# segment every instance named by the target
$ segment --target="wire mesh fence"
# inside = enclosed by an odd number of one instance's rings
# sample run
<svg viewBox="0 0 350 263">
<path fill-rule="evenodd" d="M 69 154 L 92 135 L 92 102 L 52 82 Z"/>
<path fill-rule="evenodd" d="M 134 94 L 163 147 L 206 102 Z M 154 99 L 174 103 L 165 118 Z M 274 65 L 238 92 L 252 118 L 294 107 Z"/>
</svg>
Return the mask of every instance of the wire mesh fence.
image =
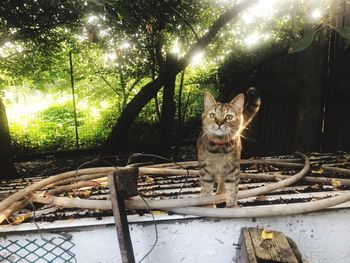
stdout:
<svg viewBox="0 0 350 263">
<path fill-rule="evenodd" d="M 40 238 L 41 239 L 20 239 L 16 240 L 6 239 L 6 242 L 0 242 L 0 262 L 7 263 L 14 263 L 18 262 L 25 263 L 63 263 L 76 262 L 75 255 L 72 251 L 72 249 L 75 245 L 70 238 L 54 237 L 48 240 Z"/>
</svg>

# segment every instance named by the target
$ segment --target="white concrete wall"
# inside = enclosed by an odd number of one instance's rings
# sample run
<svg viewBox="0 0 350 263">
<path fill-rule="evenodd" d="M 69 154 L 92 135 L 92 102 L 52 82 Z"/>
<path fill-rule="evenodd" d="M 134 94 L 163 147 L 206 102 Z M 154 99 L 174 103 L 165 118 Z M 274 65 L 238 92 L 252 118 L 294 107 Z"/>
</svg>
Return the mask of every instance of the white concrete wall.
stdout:
<svg viewBox="0 0 350 263">
<path fill-rule="evenodd" d="M 158 222 L 159 240 L 155 249 L 144 262 L 153 263 L 176 263 L 180 262 L 189 263 L 234 262 L 236 248 L 233 244 L 238 243 L 241 227 L 257 227 L 280 231 L 291 238 L 296 242 L 304 257 L 311 263 L 346 263 L 350 262 L 350 209 L 333 209 L 322 212 L 284 217 L 235 219 L 225 220 L 195 219 L 173 220 Z M 72 250 L 76 257 L 78 263 L 90 263 L 104 262 L 108 263 L 121 262 L 117 242 L 116 232 L 112 223 L 95 227 L 85 227 L 66 229 L 64 233 L 72 235 L 75 246 Z M 154 227 L 151 221 L 144 223 L 131 223 L 130 228 L 136 260 L 137 262 L 151 247 L 155 239 Z M 9 232 L 9 228 L 0 227 L 3 236 L 0 239 L 0 243 L 5 244 L 7 240 L 41 238 L 36 232 L 30 232 L 24 235 L 20 235 Z M 44 233 L 44 237 L 48 238 L 53 234 Z"/>
</svg>

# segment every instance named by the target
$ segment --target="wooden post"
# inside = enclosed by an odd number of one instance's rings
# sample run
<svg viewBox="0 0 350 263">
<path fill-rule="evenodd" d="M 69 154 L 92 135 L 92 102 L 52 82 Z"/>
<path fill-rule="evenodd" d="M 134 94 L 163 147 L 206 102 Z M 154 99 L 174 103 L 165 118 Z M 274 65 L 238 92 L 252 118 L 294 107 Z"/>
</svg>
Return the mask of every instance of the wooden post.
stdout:
<svg viewBox="0 0 350 263">
<path fill-rule="evenodd" d="M 131 167 L 129 168 L 124 168 L 114 173 L 109 174 L 108 178 L 112 207 L 117 233 L 122 261 L 124 263 L 135 263 L 132 244 L 129 230 L 128 225 L 124 201 L 125 198 L 138 195 L 137 185 L 138 169 L 137 167 Z"/>
<path fill-rule="evenodd" d="M 297 249 L 295 244 L 293 241 L 293 249 L 291 246 L 289 241 L 285 235 L 281 232 L 273 231 L 268 231 L 268 236 L 264 236 L 263 229 L 253 228 L 242 228 L 240 243 L 241 247 L 237 254 L 235 263 L 261 263 L 265 262 L 284 263 L 297 263 L 301 262 L 301 259 L 297 258 L 294 250 Z"/>
</svg>

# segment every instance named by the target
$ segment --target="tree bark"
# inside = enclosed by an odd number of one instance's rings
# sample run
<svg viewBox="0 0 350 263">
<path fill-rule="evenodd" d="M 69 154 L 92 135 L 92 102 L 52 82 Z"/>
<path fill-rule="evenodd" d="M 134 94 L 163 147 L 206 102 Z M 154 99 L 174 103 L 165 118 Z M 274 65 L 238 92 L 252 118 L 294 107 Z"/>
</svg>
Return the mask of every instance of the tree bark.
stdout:
<svg viewBox="0 0 350 263">
<path fill-rule="evenodd" d="M 17 173 L 14 166 L 13 154 L 11 150 L 11 143 L 8 124 L 5 107 L 0 96 L 0 179 L 5 179 L 9 178 L 14 177 Z"/>
<path fill-rule="evenodd" d="M 168 155 L 172 140 L 172 132 L 174 123 L 175 113 L 175 103 L 174 98 L 176 77 L 177 73 L 174 67 L 176 64 L 177 58 L 173 53 L 168 53 L 166 59 L 165 70 L 166 74 L 164 80 L 163 98 L 161 115 L 160 122 L 160 154 L 164 155 Z"/>
<path fill-rule="evenodd" d="M 182 109 L 183 104 L 182 101 L 182 97 L 184 85 L 185 70 L 183 70 L 181 74 L 181 78 L 179 87 L 178 102 L 178 127 L 179 131 L 181 129 L 184 122 L 184 117 Z"/>
<path fill-rule="evenodd" d="M 159 76 L 155 81 L 150 82 L 144 86 L 126 106 L 119 118 L 116 124 L 113 128 L 111 134 L 103 146 L 102 145 L 101 154 L 103 155 L 116 153 L 118 151 L 117 147 L 125 140 L 127 132 L 134 120 L 138 115 L 142 108 L 154 97 L 158 90 L 162 87 L 163 83 L 163 77 Z"/>
<path fill-rule="evenodd" d="M 126 136 L 129 129 L 134 120 L 142 109 L 157 93 L 164 84 L 164 76 L 161 72 L 160 75 L 154 80 L 145 85 L 135 97 L 129 102 L 114 126 L 110 136 L 102 147 L 101 152 L 102 155 L 107 154 L 112 154 L 117 152 L 121 142 L 125 141 Z M 192 46 L 184 57 L 176 62 L 173 68 L 174 68 L 175 75 L 187 67 L 192 56 L 197 52 L 206 48 L 209 44 L 216 36 L 220 29 L 226 25 L 230 21 L 238 15 L 239 13 L 258 1 L 259 0 L 246 0 L 234 6 L 220 16 L 209 29 L 205 35 L 198 39 L 198 41 Z"/>
</svg>

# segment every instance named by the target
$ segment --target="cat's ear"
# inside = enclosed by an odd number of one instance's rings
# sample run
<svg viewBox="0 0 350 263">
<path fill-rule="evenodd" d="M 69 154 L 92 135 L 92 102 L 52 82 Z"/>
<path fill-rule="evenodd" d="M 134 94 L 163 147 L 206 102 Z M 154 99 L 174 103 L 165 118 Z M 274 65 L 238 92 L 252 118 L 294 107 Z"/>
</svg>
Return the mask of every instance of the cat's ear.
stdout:
<svg viewBox="0 0 350 263">
<path fill-rule="evenodd" d="M 234 107 L 237 112 L 241 113 L 243 112 L 244 100 L 244 94 L 241 93 L 236 96 L 236 97 L 231 100 L 230 105 Z"/>
<path fill-rule="evenodd" d="M 204 107 L 205 111 L 207 109 L 211 106 L 215 104 L 216 102 L 212 95 L 207 91 L 205 91 L 204 94 Z"/>
</svg>

